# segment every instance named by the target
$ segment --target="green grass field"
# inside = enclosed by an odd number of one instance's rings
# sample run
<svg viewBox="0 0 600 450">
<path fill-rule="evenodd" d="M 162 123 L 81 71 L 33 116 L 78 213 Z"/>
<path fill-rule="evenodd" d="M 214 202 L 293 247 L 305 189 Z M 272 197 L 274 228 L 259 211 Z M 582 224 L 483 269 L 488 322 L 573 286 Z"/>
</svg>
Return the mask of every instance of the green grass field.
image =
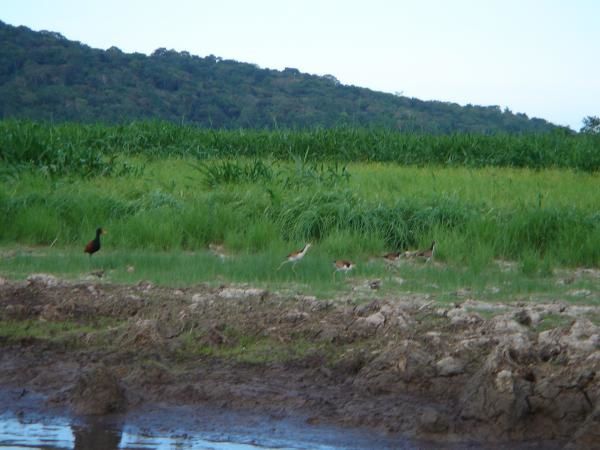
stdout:
<svg viewBox="0 0 600 450">
<path fill-rule="evenodd" d="M 3 179 L 0 208 L 2 229 L 0 239 L 5 244 L 16 243 L 65 247 L 83 243 L 99 225 L 111 230 L 107 242 L 120 249 L 169 250 L 200 250 L 212 243 L 222 243 L 233 252 L 282 251 L 313 241 L 326 251 L 345 254 L 349 257 L 375 255 L 386 251 L 427 246 L 432 239 L 439 241 L 440 256 L 447 262 L 464 263 L 474 259 L 491 261 L 495 258 L 517 260 L 534 255 L 551 260 L 552 264 L 598 266 L 600 254 L 600 198 L 597 194 L 597 175 L 568 171 L 488 168 L 478 169 L 428 167 L 418 168 L 376 163 L 355 163 L 344 166 L 344 176 L 331 169 L 296 167 L 294 163 L 263 162 L 275 172 L 270 179 L 234 180 L 207 186 L 205 172 L 224 163 L 220 160 L 208 161 L 203 172 L 189 159 L 166 159 L 145 164 L 144 176 L 77 178 L 50 178 L 35 172 L 25 172 Z M 238 160 L 235 164 L 244 167 L 254 165 L 253 160 Z"/>
<path fill-rule="evenodd" d="M 26 123 L 0 122 L 11 138 L 4 137 L 4 145 L 40 150 L 47 156 L 35 158 L 35 152 L 20 160 L 3 158 L 0 167 L 0 244 L 6 250 L 0 262 L 0 271 L 18 277 L 37 270 L 76 275 L 99 267 L 112 272 L 114 280 L 125 281 L 146 278 L 169 284 L 215 281 L 257 282 L 265 284 L 298 283 L 326 292 L 332 286 L 346 286 L 348 279 L 383 277 L 391 280 L 398 277 L 382 264 L 371 262 L 387 251 L 426 248 L 434 238 L 438 243 L 436 262 L 432 267 L 402 266 L 399 277 L 423 281 L 402 283 L 402 289 L 420 291 L 435 283 L 449 289 L 469 286 L 484 290 L 486 286 L 505 282 L 496 260 L 514 261 L 523 293 L 531 280 L 543 292 L 544 281 L 556 268 L 600 267 L 600 202 L 598 172 L 567 168 L 442 165 L 431 160 L 424 166 L 341 158 L 325 158 L 289 153 L 287 158 L 276 156 L 285 132 L 248 132 L 266 146 L 261 155 L 201 158 L 190 148 L 190 139 L 201 131 L 184 127 L 144 128 L 137 141 L 131 128 L 66 125 L 56 128 L 49 147 L 39 144 L 39 135 L 54 130 L 51 126 Z M 291 132 L 290 140 L 304 140 L 314 156 L 322 144 L 329 148 L 337 136 L 341 150 L 348 147 L 347 134 Z M 97 142 L 89 148 L 108 146 L 106 151 L 89 152 L 87 161 L 112 170 L 71 171 L 83 142 Z M 243 132 L 216 132 L 214 139 L 226 141 L 232 155 L 250 147 Z M 314 244 L 306 258 L 293 271 L 288 266 L 275 270 L 289 252 L 301 247 L 306 241 Z M 81 251 L 99 225 L 108 230 L 101 252 L 90 259 Z M 333 282 L 331 261 L 342 257 L 358 262 L 357 271 Z M 231 258 L 222 261 L 207 250 L 210 244 L 222 244 Z M 162 141 L 168 150 L 143 152 L 143 142 L 155 149 Z M 354 150 L 358 149 L 366 132 L 358 130 Z M 116 141 L 125 147 L 118 155 L 113 148 Z M 382 133 L 381 139 L 389 145 L 393 137 Z M 489 143 L 504 142 L 501 137 L 489 137 Z M 128 264 L 137 268 L 132 274 L 123 270 Z M 55 161 L 57 170 L 39 162 Z M 438 147 L 449 137 L 439 137 Z M 183 140 L 174 152 L 178 138 Z M 68 156 L 62 149 L 73 150 Z"/>
</svg>

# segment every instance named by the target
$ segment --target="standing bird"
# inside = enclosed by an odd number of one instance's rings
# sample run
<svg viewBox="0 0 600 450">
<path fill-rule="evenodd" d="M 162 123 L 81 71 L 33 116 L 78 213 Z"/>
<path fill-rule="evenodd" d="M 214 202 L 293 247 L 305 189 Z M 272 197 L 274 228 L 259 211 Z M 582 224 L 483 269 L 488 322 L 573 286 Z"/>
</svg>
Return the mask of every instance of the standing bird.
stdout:
<svg viewBox="0 0 600 450">
<path fill-rule="evenodd" d="M 95 239 L 91 240 L 85 247 L 84 252 L 89 254 L 91 259 L 92 254 L 100 250 L 101 246 L 100 239 L 100 235 L 105 234 L 107 233 L 101 228 L 97 228 L 96 232 L 96 236 Z"/>
<path fill-rule="evenodd" d="M 340 271 L 346 273 L 353 269 L 356 265 L 352 262 L 347 260 L 335 260 L 333 263 L 334 269 L 333 276 L 335 282 L 335 277 L 336 273 Z"/>
<path fill-rule="evenodd" d="M 295 271 L 295 264 L 303 258 L 307 252 L 311 245 L 311 243 L 308 243 L 300 250 L 295 251 L 286 256 L 286 260 L 281 263 L 277 270 L 278 270 L 285 264 L 289 262 L 293 263 L 292 264 L 292 270 Z"/>
<path fill-rule="evenodd" d="M 427 262 L 428 262 L 433 258 L 435 251 L 436 242 L 432 240 L 432 243 L 429 249 L 417 252 L 415 256 L 418 258 L 424 259 L 426 263 Z"/>
</svg>

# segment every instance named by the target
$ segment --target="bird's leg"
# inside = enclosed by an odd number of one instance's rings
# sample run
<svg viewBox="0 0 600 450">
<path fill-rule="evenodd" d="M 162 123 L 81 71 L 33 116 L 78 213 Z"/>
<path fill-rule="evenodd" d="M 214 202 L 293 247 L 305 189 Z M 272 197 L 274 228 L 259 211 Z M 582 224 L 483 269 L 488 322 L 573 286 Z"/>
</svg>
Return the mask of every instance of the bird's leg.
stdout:
<svg viewBox="0 0 600 450">
<path fill-rule="evenodd" d="M 285 263 L 290 262 L 286 260 L 282 262 L 277 269 L 278 272 Z"/>
</svg>

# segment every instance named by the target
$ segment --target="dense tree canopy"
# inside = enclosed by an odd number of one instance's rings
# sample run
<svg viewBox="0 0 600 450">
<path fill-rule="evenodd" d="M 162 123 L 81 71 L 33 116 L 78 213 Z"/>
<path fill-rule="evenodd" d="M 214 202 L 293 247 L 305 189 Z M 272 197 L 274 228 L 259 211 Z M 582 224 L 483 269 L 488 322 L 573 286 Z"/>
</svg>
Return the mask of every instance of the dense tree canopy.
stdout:
<svg viewBox="0 0 600 450">
<path fill-rule="evenodd" d="M 0 22 L 0 117 L 31 118 L 41 120 L 95 122 L 117 122 L 151 118 L 223 128 L 282 128 L 329 127 L 342 125 L 383 127 L 407 131 L 442 133 L 462 131 L 469 132 L 544 132 L 556 127 L 542 119 L 530 119 L 524 114 L 515 114 L 496 106 L 461 106 L 451 103 L 420 100 L 342 84 L 332 75 L 320 76 L 305 74 L 294 68 L 287 68 L 282 71 L 263 69 L 251 64 L 222 59 L 213 55 L 202 57 L 160 48 L 150 56 L 137 53 L 127 54 L 114 47 L 104 51 L 71 41 L 54 32 L 35 32 L 25 27 L 14 27 Z"/>
</svg>

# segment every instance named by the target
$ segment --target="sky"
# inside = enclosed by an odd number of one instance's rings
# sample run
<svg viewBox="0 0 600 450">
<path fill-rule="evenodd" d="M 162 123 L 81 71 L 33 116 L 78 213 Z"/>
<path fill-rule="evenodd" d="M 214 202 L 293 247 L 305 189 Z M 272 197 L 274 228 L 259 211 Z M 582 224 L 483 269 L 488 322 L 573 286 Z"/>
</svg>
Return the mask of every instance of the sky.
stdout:
<svg viewBox="0 0 600 450">
<path fill-rule="evenodd" d="M 416 98 L 477 105 L 495 105 L 580 130 L 583 117 L 600 115 L 600 0 L 312 0 L 172 0 L 168 1 L 138 0 L 1 0 L 0 20 L 12 25 L 23 25 L 35 30 L 51 30 L 95 48 L 106 49 L 114 45 L 123 51 L 149 54 L 162 47 L 201 56 L 213 55 L 273 69 L 296 68 L 303 72 L 320 75 L 331 74 L 343 83 Z"/>
</svg>

